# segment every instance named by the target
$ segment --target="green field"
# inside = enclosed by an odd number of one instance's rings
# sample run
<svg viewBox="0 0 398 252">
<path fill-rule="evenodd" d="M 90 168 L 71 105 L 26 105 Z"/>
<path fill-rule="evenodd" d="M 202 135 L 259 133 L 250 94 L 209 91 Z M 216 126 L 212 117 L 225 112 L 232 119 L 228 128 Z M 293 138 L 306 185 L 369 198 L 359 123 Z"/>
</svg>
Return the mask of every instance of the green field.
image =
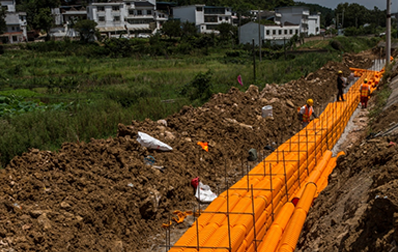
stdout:
<svg viewBox="0 0 398 252">
<path fill-rule="evenodd" d="M 304 54 L 284 59 L 282 50 L 275 53 L 272 59 L 266 58 L 260 63 L 256 57 L 256 81 L 253 75 L 253 60 L 252 53 L 242 48 L 232 50 L 224 47 L 206 49 L 206 53 L 198 54 L 176 54 L 163 56 L 136 54 L 132 53 L 129 57 L 116 58 L 107 56 L 89 57 L 78 52 L 84 51 L 84 45 L 79 45 L 79 50 L 73 51 L 52 50 L 45 52 L 23 49 L 6 49 L 4 54 L 0 56 L 0 99 L 0 138 L 0 166 L 5 166 L 15 155 L 19 155 L 31 148 L 37 148 L 45 150 L 57 150 L 63 142 L 87 141 L 91 138 L 102 138 L 116 135 L 118 123 L 128 124 L 133 120 L 142 120 L 146 118 L 158 120 L 178 111 L 184 105 L 201 106 L 212 93 L 226 92 L 233 86 L 245 91 L 251 83 L 263 88 L 266 83 L 285 83 L 314 71 L 330 60 L 339 60 L 340 50 L 335 50 L 327 43 L 321 43 L 331 51 L 325 54 Z M 363 50 L 373 46 L 372 42 L 361 39 L 354 41 L 346 41 L 340 38 L 342 45 L 348 44 L 351 51 Z M 244 87 L 240 86 L 237 81 L 238 74 L 242 76 Z"/>
</svg>

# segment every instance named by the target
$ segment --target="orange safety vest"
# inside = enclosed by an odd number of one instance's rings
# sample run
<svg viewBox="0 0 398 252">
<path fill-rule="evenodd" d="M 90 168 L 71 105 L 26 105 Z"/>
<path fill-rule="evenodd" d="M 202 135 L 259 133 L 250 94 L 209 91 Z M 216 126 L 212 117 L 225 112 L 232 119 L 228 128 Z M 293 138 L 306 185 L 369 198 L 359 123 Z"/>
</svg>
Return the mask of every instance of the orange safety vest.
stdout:
<svg viewBox="0 0 398 252">
<path fill-rule="evenodd" d="M 307 105 L 303 105 L 305 106 L 305 113 L 303 115 L 303 122 L 308 122 L 309 124 L 310 120 L 310 116 L 312 115 L 313 111 L 312 105 L 309 110 Z"/>
<path fill-rule="evenodd" d="M 361 87 L 361 97 L 368 97 L 370 92 L 369 89 L 369 85 L 365 84 L 362 84 Z"/>
</svg>

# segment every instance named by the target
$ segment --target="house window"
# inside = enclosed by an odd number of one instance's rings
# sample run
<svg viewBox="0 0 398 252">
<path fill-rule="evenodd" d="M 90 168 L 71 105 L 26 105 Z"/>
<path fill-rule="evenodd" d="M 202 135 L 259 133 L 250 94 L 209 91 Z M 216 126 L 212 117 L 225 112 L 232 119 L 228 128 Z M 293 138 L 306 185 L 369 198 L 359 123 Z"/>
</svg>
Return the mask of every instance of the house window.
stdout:
<svg viewBox="0 0 398 252">
<path fill-rule="evenodd" d="M 105 22 L 105 17 L 103 16 L 99 16 L 98 19 L 99 22 Z"/>
<path fill-rule="evenodd" d="M 131 3 L 130 2 L 126 2 L 126 5 L 129 6 L 130 6 Z"/>
<path fill-rule="evenodd" d="M 104 6 L 99 6 L 97 7 L 97 11 L 101 12 L 99 11 L 105 11 L 105 10 Z"/>
<path fill-rule="evenodd" d="M 270 30 L 266 30 L 266 35 L 270 35 Z"/>
<path fill-rule="evenodd" d="M 17 40 L 17 36 L 12 36 L 12 40 L 15 42 L 17 42 L 18 38 Z"/>
<path fill-rule="evenodd" d="M 114 16 L 114 21 L 116 22 L 120 22 L 120 16 Z"/>
<path fill-rule="evenodd" d="M 282 34 L 282 30 L 279 30 L 278 34 L 281 35 Z"/>
<path fill-rule="evenodd" d="M 219 25 L 206 25 L 206 29 L 209 30 L 216 30 L 218 26 Z"/>
<path fill-rule="evenodd" d="M 293 34 L 293 30 L 291 29 L 290 28 L 289 34 Z"/>
<path fill-rule="evenodd" d="M 149 24 L 154 21 L 153 20 L 153 19 L 129 19 L 126 21 L 130 24 Z"/>
<path fill-rule="evenodd" d="M 217 17 L 213 16 L 205 16 L 204 19 L 205 22 L 212 22 L 215 23 L 213 22 L 217 23 Z"/>
<path fill-rule="evenodd" d="M 112 10 L 115 11 L 119 11 L 120 9 L 120 7 L 118 6 L 112 6 Z"/>
<path fill-rule="evenodd" d="M 287 30 L 284 30 L 284 34 L 286 35 L 287 34 Z"/>
<path fill-rule="evenodd" d="M 129 15 L 134 15 L 134 10 L 133 9 L 129 9 Z"/>
<path fill-rule="evenodd" d="M 298 34 L 298 29 L 296 29 L 296 34 Z"/>
<path fill-rule="evenodd" d="M 229 21 L 229 18 L 227 17 L 224 19 L 227 21 Z"/>
<path fill-rule="evenodd" d="M 203 11 L 203 8 L 201 7 L 196 7 L 196 11 L 201 12 Z"/>
<path fill-rule="evenodd" d="M 273 35 L 276 35 L 276 30 L 273 30 Z"/>
<path fill-rule="evenodd" d="M 137 15 L 142 15 L 142 10 L 137 10 Z"/>
<path fill-rule="evenodd" d="M 222 21 L 222 17 L 219 17 L 219 21 Z"/>
<path fill-rule="evenodd" d="M 152 10 L 147 10 L 147 15 L 152 15 Z"/>
<path fill-rule="evenodd" d="M 12 31 L 16 30 L 14 29 L 16 28 L 12 27 Z"/>
</svg>

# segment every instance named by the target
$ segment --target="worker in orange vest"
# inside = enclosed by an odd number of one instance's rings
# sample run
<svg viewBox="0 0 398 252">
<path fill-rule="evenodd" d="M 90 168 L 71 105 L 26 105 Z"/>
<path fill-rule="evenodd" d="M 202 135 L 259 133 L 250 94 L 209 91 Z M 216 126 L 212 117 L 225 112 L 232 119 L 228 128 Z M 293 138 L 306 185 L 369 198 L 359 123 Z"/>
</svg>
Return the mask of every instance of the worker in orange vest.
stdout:
<svg viewBox="0 0 398 252">
<path fill-rule="evenodd" d="M 299 111 L 299 119 L 302 123 L 302 127 L 304 128 L 308 125 L 311 120 L 311 116 L 312 114 L 314 118 L 317 118 L 317 116 L 313 111 L 313 101 L 312 99 L 308 99 L 306 105 L 302 106 L 300 110 Z"/>
<path fill-rule="evenodd" d="M 367 108 L 367 103 L 370 96 L 370 85 L 367 84 L 367 80 L 365 77 L 364 82 L 360 87 L 360 100 L 362 108 Z"/>
</svg>

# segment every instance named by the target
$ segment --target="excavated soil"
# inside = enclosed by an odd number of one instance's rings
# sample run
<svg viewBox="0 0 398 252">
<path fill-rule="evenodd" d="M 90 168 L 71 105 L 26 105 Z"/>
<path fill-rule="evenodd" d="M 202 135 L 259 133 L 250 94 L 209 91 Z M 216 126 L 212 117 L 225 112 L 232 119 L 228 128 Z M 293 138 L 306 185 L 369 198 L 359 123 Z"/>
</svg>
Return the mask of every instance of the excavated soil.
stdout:
<svg viewBox="0 0 398 252">
<path fill-rule="evenodd" d="M 363 133 L 358 136 L 358 132 L 366 132 L 368 128 L 360 127 L 358 131 L 348 134 L 347 141 L 352 143 L 348 147 L 346 156 L 339 157 L 336 168 L 329 178 L 329 185 L 319 196 L 311 209 L 304 227 L 296 250 L 305 252 L 316 251 L 322 252 L 345 251 L 392 252 L 398 251 L 397 243 L 398 239 L 398 149 L 396 144 L 398 140 L 398 134 L 391 134 L 381 137 L 373 137 Z M 384 131 L 398 120 L 396 105 L 393 105 L 377 116 L 372 124 L 368 126 L 375 132 Z M 377 91 L 375 95 L 370 101 L 371 109 L 377 96 Z M 362 120 L 366 121 L 366 112 L 362 112 Z M 398 74 L 397 70 L 393 75 Z M 383 88 L 387 87 L 386 83 Z"/>
<path fill-rule="evenodd" d="M 248 149 L 255 148 L 265 157 L 264 146 L 282 143 L 301 128 L 296 117 L 297 107 L 302 106 L 308 98 L 315 99 L 315 111 L 320 111 L 336 95 L 336 71 L 342 69 L 346 77 L 350 72 L 347 66 L 370 67 L 370 62 L 359 56 L 347 56 L 353 62 L 338 63 L 330 62 L 316 72 L 298 80 L 292 81 L 283 85 L 267 84 L 263 91 L 251 85 L 245 93 L 233 88 L 226 94 L 216 94 L 201 108 L 185 107 L 178 113 L 157 122 L 146 120 L 141 122 L 133 121 L 131 125 L 119 125 L 118 137 L 105 139 L 93 139 L 89 142 L 65 143 L 58 152 L 33 149 L 13 159 L 5 169 L 0 172 L 0 250 L 5 251 L 144 251 L 153 248 L 155 242 L 152 238 L 164 233 L 160 225 L 166 221 L 173 210 L 190 210 L 197 203 L 190 181 L 199 175 L 202 182 L 209 185 L 214 192 L 225 190 L 225 170 L 230 185 L 242 176 L 242 164 L 247 165 Z M 144 132 L 170 145 L 174 151 L 166 152 L 145 149 L 136 140 L 138 130 Z M 273 117 L 261 118 L 261 108 L 266 105 L 273 105 Z M 209 142 L 209 152 L 203 152 L 197 144 L 198 140 Z M 144 158 L 150 154 L 156 159 L 154 166 L 144 165 Z M 361 161 L 359 153 L 344 161 L 348 164 Z M 383 174 L 390 176 L 388 168 L 392 160 L 376 167 L 386 170 Z M 396 148 L 385 149 L 385 145 L 380 145 L 381 150 L 391 156 Z M 391 210 L 390 206 L 383 197 L 378 206 Z M 394 199 L 394 195 L 376 191 L 375 194 Z M 367 151 L 381 151 L 369 144 Z M 371 164 L 361 162 L 369 169 L 374 169 Z M 350 174 L 363 169 L 349 169 Z M 163 170 L 156 169 L 155 166 L 164 166 Z M 344 164 L 339 162 L 339 168 Z"/>
</svg>

